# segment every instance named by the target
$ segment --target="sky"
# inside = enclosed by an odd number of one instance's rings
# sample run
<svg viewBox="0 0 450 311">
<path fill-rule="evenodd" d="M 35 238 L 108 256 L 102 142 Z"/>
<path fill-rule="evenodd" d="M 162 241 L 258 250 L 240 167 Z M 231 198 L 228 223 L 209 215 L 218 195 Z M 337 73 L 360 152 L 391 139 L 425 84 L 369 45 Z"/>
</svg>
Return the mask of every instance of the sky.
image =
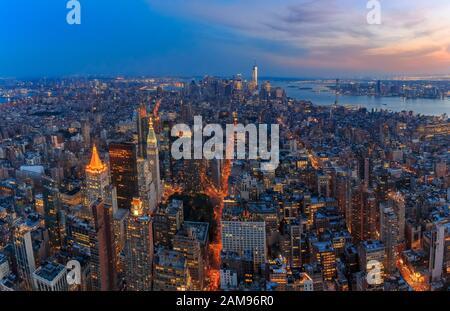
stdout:
<svg viewBox="0 0 450 311">
<path fill-rule="evenodd" d="M 381 25 L 369 25 L 366 21 L 368 0 L 81 0 L 81 25 L 70 25 L 66 23 L 67 0 L 0 0 L 0 77 L 46 77 L 76 75 L 120 75 L 175 76 L 212 75 L 227 76 L 239 73 L 249 76 L 253 64 L 258 63 L 261 76 L 282 77 L 349 77 L 412 74 L 450 74 L 450 0 L 381 0 Z"/>
</svg>

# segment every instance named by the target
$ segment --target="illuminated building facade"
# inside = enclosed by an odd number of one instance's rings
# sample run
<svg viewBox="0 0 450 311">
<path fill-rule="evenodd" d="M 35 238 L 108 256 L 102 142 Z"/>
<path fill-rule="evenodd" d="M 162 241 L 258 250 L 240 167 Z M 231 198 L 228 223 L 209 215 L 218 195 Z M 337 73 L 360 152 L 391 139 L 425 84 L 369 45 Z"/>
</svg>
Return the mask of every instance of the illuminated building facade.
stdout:
<svg viewBox="0 0 450 311">
<path fill-rule="evenodd" d="M 33 273 L 33 277 L 35 284 L 36 290 L 43 291 L 68 291 L 67 274 L 67 270 L 65 266 L 55 262 L 48 262 L 40 267 Z"/>
<path fill-rule="evenodd" d="M 368 240 L 360 243 L 359 246 L 358 251 L 360 270 L 361 272 L 359 290 L 382 290 L 384 282 L 385 272 L 385 264 L 386 254 L 385 245 L 381 241 L 377 240 Z"/>
<path fill-rule="evenodd" d="M 398 219 L 392 208 L 389 208 L 383 204 L 380 204 L 380 239 L 385 245 L 386 254 L 385 269 L 387 274 L 391 274 L 395 272 L 396 266 L 397 248 L 398 242 L 397 244 L 399 234 Z"/>
<path fill-rule="evenodd" d="M 148 133 L 146 143 L 146 154 L 149 165 L 149 169 L 151 173 L 156 193 L 156 202 L 160 202 L 162 195 L 163 190 L 162 187 L 160 173 L 160 166 L 158 146 L 158 142 L 153 125 L 153 118 L 149 117 L 148 129 Z"/>
<path fill-rule="evenodd" d="M 188 271 L 191 278 L 192 290 L 202 290 L 205 286 L 205 270 L 208 256 L 207 251 L 208 231 L 209 225 L 208 223 L 194 222 L 184 222 L 182 227 L 174 237 L 173 244 L 173 249 L 183 254 L 187 262 Z"/>
<path fill-rule="evenodd" d="M 183 201 L 174 199 L 166 206 L 160 206 L 156 212 L 154 216 L 154 225 L 155 243 L 159 245 L 169 246 L 172 245 L 173 239 L 176 234 L 181 227 L 184 221 Z"/>
<path fill-rule="evenodd" d="M 313 260 L 319 264 L 322 268 L 323 276 L 324 280 L 328 281 L 333 279 L 336 275 L 336 256 L 335 251 L 330 242 L 317 242 L 312 244 L 312 248 Z"/>
<path fill-rule="evenodd" d="M 185 291 L 191 289 L 191 279 L 187 265 L 187 261 L 182 253 L 177 251 L 164 249 L 165 248 L 159 248 L 155 254 L 154 275 L 153 290 L 158 291 Z"/>
<path fill-rule="evenodd" d="M 437 282 L 441 281 L 443 276 L 448 276 L 450 273 L 450 257 L 449 253 L 450 245 L 450 221 L 439 221 L 434 224 L 434 228 L 431 232 L 431 241 L 430 250 L 429 267 L 431 278 L 430 282 Z"/>
<path fill-rule="evenodd" d="M 44 209 L 45 216 L 44 214 L 45 225 L 49 232 L 50 248 L 52 253 L 53 253 L 60 249 L 62 240 L 62 233 L 63 229 L 61 225 L 61 204 L 59 196 L 59 191 L 54 181 L 48 178 L 44 179 L 43 195 Z"/>
<path fill-rule="evenodd" d="M 89 204 L 100 198 L 106 200 L 108 193 L 108 188 L 110 184 L 109 179 L 108 168 L 101 160 L 98 153 L 97 147 L 94 145 L 92 149 L 92 154 L 91 159 L 85 170 L 86 176 L 86 196 L 87 204 Z"/>
<path fill-rule="evenodd" d="M 113 214 L 112 207 L 97 199 L 91 206 L 93 218 L 93 226 L 90 235 L 91 274 L 92 286 L 93 290 L 100 290 L 105 291 L 117 289 L 117 281 L 116 279 L 117 273 L 114 242 L 114 233 Z"/>
<path fill-rule="evenodd" d="M 121 143 L 111 143 L 109 146 L 109 154 L 111 177 L 112 184 L 117 188 L 117 200 L 119 208 L 130 209 L 131 205 L 132 199 L 139 196 L 138 178 L 136 145 L 134 143 L 125 142 Z"/>
<path fill-rule="evenodd" d="M 276 291 L 284 291 L 287 289 L 288 283 L 288 272 L 286 263 L 285 259 L 281 257 L 282 258 L 277 258 L 271 262 L 269 262 L 269 286 L 273 286 Z"/>
<path fill-rule="evenodd" d="M 127 290 L 140 291 L 148 291 L 152 289 L 152 268 L 154 252 L 153 245 L 152 219 L 144 209 L 142 202 L 136 198 L 132 202 L 132 208 L 126 222 L 125 267 L 125 278 Z"/>
<path fill-rule="evenodd" d="M 19 224 L 14 228 L 13 235 L 13 240 L 16 263 L 18 273 L 23 285 L 23 288 L 27 290 L 32 290 L 34 287 L 33 274 L 36 269 L 36 265 L 31 236 L 31 231 L 29 227 L 24 224 Z"/>
<path fill-rule="evenodd" d="M 147 119 L 148 119 L 146 107 L 145 103 L 141 103 L 138 108 L 137 111 L 136 122 L 136 126 L 138 137 L 138 157 L 143 158 L 147 157 L 146 156 L 146 138 L 148 130 L 147 123 Z"/>
<path fill-rule="evenodd" d="M 149 167 L 149 163 L 146 159 L 138 158 L 137 162 L 139 197 L 144 205 L 144 209 L 148 211 L 152 212 L 156 209 L 157 201 L 157 197 L 156 193 L 155 184 L 152 179 L 152 175 Z"/>
<path fill-rule="evenodd" d="M 366 189 L 361 183 L 360 185 L 352 188 L 351 195 L 351 220 L 350 231 L 355 241 L 357 242 L 374 238 L 378 210 L 375 197 L 372 191 Z"/>
<path fill-rule="evenodd" d="M 254 266 L 256 271 L 261 271 L 261 266 L 265 264 L 267 255 L 265 222 L 256 222 L 232 220 L 221 220 L 222 232 L 222 249 L 226 252 L 228 251 L 235 252 L 240 256 L 244 256 L 244 252 L 248 251 L 252 253 Z"/>
</svg>

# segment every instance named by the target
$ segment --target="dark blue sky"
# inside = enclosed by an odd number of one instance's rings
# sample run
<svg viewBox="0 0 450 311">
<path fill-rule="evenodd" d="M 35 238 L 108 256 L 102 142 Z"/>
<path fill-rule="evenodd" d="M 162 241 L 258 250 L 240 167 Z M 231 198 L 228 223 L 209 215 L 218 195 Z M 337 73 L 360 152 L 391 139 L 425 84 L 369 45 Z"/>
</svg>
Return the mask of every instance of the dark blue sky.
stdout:
<svg viewBox="0 0 450 311">
<path fill-rule="evenodd" d="M 78 74 L 131 74 L 166 75 L 225 74 L 238 73 L 242 67 L 245 71 L 252 66 L 255 58 L 244 51 L 245 45 L 233 46 L 241 40 L 228 31 L 181 18 L 154 11 L 146 0 L 80 0 L 82 7 L 82 16 L 81 25 L 67 25 L 66 20 L 66 0 L 1 0 L 0 17 L 1 22 L 0 33 L 2 44 L 0 51 L 0 76 L 52 76 Z"/>
<path fill-rule="evenodd" d="M 294 76 L 351 75 L 371 73 L 438 72 L 450 64 L 450 49 L 448 19 L 441 24 L 423 19 L 434 14 L 449 12 L 449 1 L 436 0 L 438 6 L 427 8 L 426 14 L 415 13 L 417 0 L 397 0 L 407 6 L 383 7 L 385 25 L 369 28 L 365 21 L 366 12 L 365 1 L 347 0 L 323 0 L 314 2 L 306 0 L 82 0 L 82 25 L 67 25 L 66 20 L 66 0 L 0 0 L 0 77 L 26 77 L 97 74 L 164 75 L 229 75 L 240 73 L 247 75 L 256 60 L 264 76 Z M 423 35 L 413 32 L 416 28 L 421 30 Z M 400 11 L 404 19 L 399 18 Z"/>
</svg>

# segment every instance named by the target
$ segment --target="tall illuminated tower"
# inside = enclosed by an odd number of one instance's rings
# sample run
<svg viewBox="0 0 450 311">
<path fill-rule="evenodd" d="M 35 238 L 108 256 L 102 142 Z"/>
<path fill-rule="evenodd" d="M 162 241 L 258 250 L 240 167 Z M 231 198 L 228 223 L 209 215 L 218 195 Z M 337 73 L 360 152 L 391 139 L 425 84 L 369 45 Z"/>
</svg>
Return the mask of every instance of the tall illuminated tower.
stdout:
<svg viewBox="0 0 450 311">
<path fill-rule="evenodd" d="M 109 181 L 108 169 L 106 165 L 102 162 L 99 156 L 98 151 L 95 145 L 94 145 L 92 150 L 92 154 L 90 162 L 85 170 L 86 176 L 86 193 L 87 205 L 93 202 L 99 198 L 106 199 L 108 191 Z"/>
<path fill-rule="evenodd" d="M 155 185 L 156 194 L 157 202 L 161 201 L 162 191 L 162 187 L 160 178 L 159 155 L 157 138 L 154 129 L 153 125 L 153 121 L 151 117 L 149 117 L 149 128 L 147 138 L 147 157 L 149 164 L 149 168 L 151 172 L 153 182 Z"/>
<path fill-rule="evenodd" d="M 157 204 L 157 200 L 156 187 L 155 182 L 151 179 L 153 178 L 152 173 L 150 166 L 150 162 L 143 158 L 137 158 L 137 166 L 138 178 L 139 198 L 142 200 L 144 209 L 147 211 L 152 212 L 156 209 Z"/>
<path fill-rule="evenodd" d="M 392 208 L 387 207 L 385 203 L 380 203 L 380 240 L 384 243 L 385 247 L 385 269 L 387 274 L 391 274 L 395 272 L 397 255 L 396 252 L 397 241 L 399 233 L 398 219 Z"/>
<path fill-rule="evenodd" d="M 135 198 L 132 202 L 131 209 L 126 225 L 126 247 L 125 251 L 126 255 L 125 272 L 125 278 L 128 290 L 137 291 L 147 291 L 151 290 L 152 283 L 153 247 L 152 221 L 150 217 L 146 212 L 140 199 Z"/>
<path fill-rule="evenodd" d="M 257 65 L 254 65 L 252 71 L 252 82 L 253 82 L 255 87 L 259 86 L 258 85 L 258 69 Z"/>
<path fill-rule="evenodd" d="M 147 118 L 148 120 L 146 107 L 144 103 L 141 103 L 138 108 L 137 113 L 137 119 L 136 117 L 137 124 L 136 124 L 138 136 L 138 157 L 144 158 L 146 155 L 146 150 L 145 146 L 147 134 L 148 133 L 147 120 Z"/>
<path fill-rule="evenodd" d="M 50 250 L 52 254 L 56 252 L 60 249 L 64 230 L 62 224 L 62 219 L 61 202 L 59 190 L 57 185 L 52 179 L 48 178 L 43 178 L 43 198 L 44 216 L 45 226 L 49 232 L 49 238 Z"/>
<path fill-rule="evenodd" d="M 437 282 L 441 281 L 443 276 L 445 277 L 448 276 L 450 268 L 449 267 L 448 251 L 450 247 L 450 221 L 445 219 L 435 222 L 433 228 L 431 229 L 430 240 L 429 270 L 431 282 Z"/>
<path fill-rule="evenodd" d="M 23 285 L 23 289 L 28 290 L 32 290 L 34 286 L 32 276 L 36 268 L 36 266 L 31 236 L 31 229 L 24 224 L 19 224 L 13 231 L 13 242 L 16 261 L 17 269 L 18 273 Z"/>
</svg>

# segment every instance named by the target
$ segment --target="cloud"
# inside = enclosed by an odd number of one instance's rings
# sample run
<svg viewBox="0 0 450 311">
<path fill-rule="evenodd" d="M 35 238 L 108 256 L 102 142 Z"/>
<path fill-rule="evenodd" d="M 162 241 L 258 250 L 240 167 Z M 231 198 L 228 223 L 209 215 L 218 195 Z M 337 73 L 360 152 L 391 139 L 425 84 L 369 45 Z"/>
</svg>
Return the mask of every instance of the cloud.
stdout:
<svg viewBox="0 0 450 311">
<path fill-rule="evenodd" d="M 180 18 L 189 19 L 213 27 L 223 28 L 251 41 L 266 42 L 255 47 L 264 58 L 287 68 L 322 68 L 326 66 L 349 71 L 390 71 L 394 69 L 409 71 L 445 70 L 449 66 L 450 26 L 450 2 L 446 0 L 436 0 L 431 4 L 416 0 L 382 1 L 381 11 L 382 15 L 382 25 L 368 25 L 366 21 L 367 9 L 363 0 L 286 0 L 282 1 L 272 0 L 248 0 L 244 1 L 232 0 L 191 0 L 187 1 L 179 0 L 164 1 L 160 0 L 150 0 L 154 8 L 168 14 L 172 14 Z M 294 55 L 301 51 L 299 56 Z"/>
</svg>

